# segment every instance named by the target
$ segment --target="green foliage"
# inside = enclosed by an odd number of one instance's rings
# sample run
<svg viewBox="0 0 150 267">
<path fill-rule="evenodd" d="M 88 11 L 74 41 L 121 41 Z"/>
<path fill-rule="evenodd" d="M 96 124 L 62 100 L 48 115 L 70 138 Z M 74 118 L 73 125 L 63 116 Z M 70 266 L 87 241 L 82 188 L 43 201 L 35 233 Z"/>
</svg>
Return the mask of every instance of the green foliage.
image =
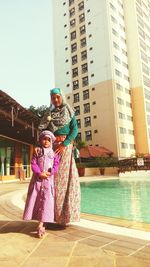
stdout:
<svg viewBox="0 0 150 267">
<path fill-rule="evenodd" d="M 86 142 L 81 140 L 78 138 L 75 139 L 75 144 L 78 150 L 82 149 L 81 148 L 86 146 Z"/>
<path fill-rule="evenodd" d="M 41 105 L 43 106 L 37 107 L 37 108 L 32 105 L 27 109 L 30 111 L 40 118 L 42 118 L 45 112 L 47 111 L 48 107 L 45 105 Z"/>
<path fill-rule="evenodd" d="M 84 161 L 83 163 L 83 161 L 79 163 L 77 163 L 77 167 L 80 168 L 78 167 L 93 168 L 91 167 L 95 168 L 93 167 L 97 168 L 112 167 L 117 167 L 118 165 L 118 159 L 113 157 L 98 157 L 96 158 L 95 158 L 89 161 Z"/>
<path fill-rule="evenodd" d="M 118 159 L 113 157 L 99 157 L 95 159 L 96 163 L 97 163 L 98 167 L 114 167 L 118 165 Z"/>
</svg>

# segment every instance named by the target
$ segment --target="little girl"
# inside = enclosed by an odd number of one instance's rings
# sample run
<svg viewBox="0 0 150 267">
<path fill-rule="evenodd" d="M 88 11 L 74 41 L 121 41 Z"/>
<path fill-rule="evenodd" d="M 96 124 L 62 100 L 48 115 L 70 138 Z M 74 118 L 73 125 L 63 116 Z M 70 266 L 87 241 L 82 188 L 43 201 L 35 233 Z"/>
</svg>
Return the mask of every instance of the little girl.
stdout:
<svg viewBox="0 0 150 267">
<path fill-rule="evenodd" d="M 59 156 L 54 154 L 52 147 L 52 143 L 54 143 L 55 139 L 54 134 L 47 130 L 45 130 L 40 133 L 39 137 L 39 141 L 41 146 L 37 148 L 37 153 L 33 155 L 31 163 L 33 173 L 32 178 L 29 185 L 27 197 L 23 217 L 24 220 L 38 220 L 39 224 L 37 230 L 37 234 L 39 238 L 43 236 L 45 232 L 44 222 L 54 222 L 54 174 L 57 170 L 59 165 Z"/>
</svg>

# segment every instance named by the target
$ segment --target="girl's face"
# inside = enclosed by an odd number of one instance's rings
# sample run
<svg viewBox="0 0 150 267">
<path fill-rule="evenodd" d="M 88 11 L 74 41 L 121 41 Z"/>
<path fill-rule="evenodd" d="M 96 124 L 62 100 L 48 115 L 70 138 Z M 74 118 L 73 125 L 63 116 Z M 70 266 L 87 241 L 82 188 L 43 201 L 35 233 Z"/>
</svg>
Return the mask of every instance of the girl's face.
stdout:
<svg viewBox="0 0 150 267">
<path fill-rule="evenodd" d="M 50 138 L 45 136 L 46 137 L 43 137 L 40 141 L 41 145 L 45 148 L 46 148 L 50 147 L 51 143 L 51 142 Z"/>
<path fill-rule="evenodd" d="M 58 107 L 62 105 L 62 96 L 58 94 L 52 94 L 51 96 L 51 100 L 52 104 L 56 107 Z"/>
</svg>

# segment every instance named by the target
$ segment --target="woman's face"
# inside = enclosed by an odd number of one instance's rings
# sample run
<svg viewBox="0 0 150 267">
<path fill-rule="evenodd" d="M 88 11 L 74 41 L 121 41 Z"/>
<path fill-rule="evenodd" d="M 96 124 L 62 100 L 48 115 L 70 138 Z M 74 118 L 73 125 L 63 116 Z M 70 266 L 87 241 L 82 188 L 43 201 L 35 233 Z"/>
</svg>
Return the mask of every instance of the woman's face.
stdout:
<svg viewBox="0 0 150 267">
<path fill-rule="evenodd" d="M 58 94 L 52 94 L 51 96 L 51 100 L 52 104 L 56 107 L 58 107 L 62 105 L 62 96 Z"/>
</svg>

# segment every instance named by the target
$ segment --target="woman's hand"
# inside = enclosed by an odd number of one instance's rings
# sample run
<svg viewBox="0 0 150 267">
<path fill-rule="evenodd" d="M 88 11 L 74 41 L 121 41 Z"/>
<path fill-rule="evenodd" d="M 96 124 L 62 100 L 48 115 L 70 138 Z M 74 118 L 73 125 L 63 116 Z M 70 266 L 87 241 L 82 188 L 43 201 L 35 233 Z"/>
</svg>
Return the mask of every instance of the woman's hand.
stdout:
<svg viewBox="0 0 150 267">
<path fill-rule="evenodd" d="M 55 154 L 62 155 L 64 151 L 65 147 L 63 144 L 60 144 L 55 151 Z"/>
<path fill-rule="evenodd" d="M 38 154 L 38 150 L 39 148 L 38 147 L 34 147 L 33 152 L 37 157 Z"/>
</svg>

